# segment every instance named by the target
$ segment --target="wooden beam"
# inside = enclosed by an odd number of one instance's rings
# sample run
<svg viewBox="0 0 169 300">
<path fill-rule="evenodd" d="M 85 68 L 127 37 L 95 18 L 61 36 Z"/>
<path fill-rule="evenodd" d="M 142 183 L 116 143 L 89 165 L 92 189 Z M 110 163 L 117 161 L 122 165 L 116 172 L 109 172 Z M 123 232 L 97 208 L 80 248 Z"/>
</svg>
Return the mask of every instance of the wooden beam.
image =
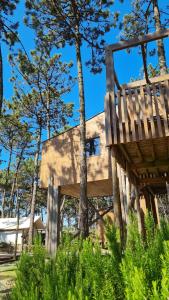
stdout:
<svg viewBox="0 0 169 300">
<path fill-rule="evenodd" d="M 133 164 L 131 159 L 124 145 L 120 144 L 118 145 L 122 153 L 129 164 L 129 166 L 132 164 Z M 135 177 L 135 181 L 137 177 L 138 179 L 138 175 L 136 169 L 137 168 L 129 168 L 130 170 L 130 174 L 131 174 L 130 176 L 130 177 L 133 182 L 133 176 Z M 132 175 L 131 172 L 133 173 Z"/>
<path fill-rule="evenodd" d="M 106 71 L 106 82 L 107 92 L 114 92 L 115 79 L 114 64 L 113 59 L 112 52 L 107 46 L 105 55 Z"/>
<path fill-rule="evenodd" d="M 152 156 L 153 162 L 156 158 L 156 155 L 154 145 L 152 140 L 151 142 L 152 150 L 151 148 L 152 152 Z"/>
<path fill-rule="evenodd" d="M 124 145 L 120 144 L 119 147 L 124 156 L 129 163 L 133 162 L 132 161 L 127 151 L 128 150 L 126 150 Z"/>
<path fill-rule="evenodd" d="M 163 177 L 147 178 L 139 179 L 140 186 L 141 185 L 146 185 L 144 184 L 148 185 L 159 184 L 163 184 L 165 185 L 167 179 L 169 182 L 169 176 L 167 177 Z"/>
<path fill-rule="evenodd" d="M 140 148 L 139 144 L 137 142 L 135 143 L 137 150 L 138 154 L 141 161 L 142 163 L 144 160 L 143 155 Z"/>
<path fill-rule="evenodd" d="M 117 88 L 121 91 L 122 89 L 119 83 L 117 75 L 114 69 L 114 77 Z"/>
<path fill-rule="evenodd" d="M 130 88 L 134 88 L 142 86 L 146 86 L 146 84 L 147 84 L 145 79 L 136 81 L 126 84 L 122 84 L 121 87 L 126 89 Z M 155 83 L 162 82 L 166 80 L 169 80 L 169 74 L 165 74 L 167 75 L 163 75 L 156 77 L 154 77 L 149 79 L 150 81 L 150 83 Z"/>
<path fill-rule="evenodd" d="M 152 168 L 156 168 L 162 166 L 168 166 L 169 164 L 169 159 L 164 159 L 166 160 L 157 160 L 149 162 L 144 162 L 132 164 L 130 164 L 130 168 L 131 170 L 134 169 L 141 169 Z"/>
<path fill-rule="evenodd" d="M 129 48 L 138 46 L 139 45 L 160 39 L 164 38 L 169 36 L 169 29 L 164 29 L 166 30 L 162 30 L 152 33 L 148 34 L 144 36 L 140 36 L 137 38 L 132 39 L 128 41 L 121 41 L 117 43 L 110 45 L 106 48 L 108 48 L 113 52 Z"/>
</svg>

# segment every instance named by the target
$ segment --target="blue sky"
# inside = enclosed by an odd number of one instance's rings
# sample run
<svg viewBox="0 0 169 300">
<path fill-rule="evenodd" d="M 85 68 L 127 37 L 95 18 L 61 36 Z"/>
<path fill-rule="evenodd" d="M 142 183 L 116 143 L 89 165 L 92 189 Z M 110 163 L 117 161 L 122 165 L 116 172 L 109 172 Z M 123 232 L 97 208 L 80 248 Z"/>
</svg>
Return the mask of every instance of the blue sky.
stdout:
<svg viewBox="0 0 169 300">
<path fill-rule="evenodd" d="M 84 66 L 85 97 L 86 101 L 86 117 L 89 118 L 98 113 L 104 110 L 104 97 L 106 89 L 105 74 L 105 67 L 101 74 L 95 75 L 91 74 L 85 65 Z M 118 76 L 120 82 L 128 82 L 131 77 L 138 77 L 142 64 L 141 56 L 138 55 L 138 49 L 132 50 L 131 56 L 124 51 L 121 51 L 115 54 L 115 65 Z M 28 28 L 24 26 L 23 22 L 24 12 L 24 0 L 20 0 L 20 4 L 18 6 L 13 19 L 20 22 L 19 30 L 19 34 L 22 41 L 24 45 L 28 52 L 34 48 L 34 35 L 32 31 Z M 9 53 L 9 49 L 4 45 L 2 47 L 4 63 L 4 95 L 6 99 L 10 99 L 12 95 L 13 91 L 12 85 L 10 84 L 9 79 L 11 75 L 11 71 L 9 63 L 7 58 Z M 75 115 L 71 122 L 71 126 L 78 122 L 78 112 L 79 106 L 78 91 L 77 84 L 70 94 L 66 96 L 64 100 L 74 102 L 75 106 Z M 58 51 L 63 54 L 63 61 L 68 61 L 72 60 L 74 63 L 73 71 L 73 75 L 76 75 L 76 67 L 75 52 L 73 47 L 67 47 L 62 50 Z M 121 15 L 127 14 L 130 10 L 130 5 L 131 1 L 127 0 L 122 4 L 117 0 L 115 0 L 114 11 L 119 11 Z M 108 36 L 107 42 L 112 44 L 119 40 L 119 32 L 117 28 L 111 32 Z M 89 55 L 88 49 L 83 45 L 82 52 L 82 56 L 84 62 L 85 57 Z M 165 10 L 169 0 L 159 0 L 159 5 Z M 167 61 L 169 66 L 169 51 L 166 51 L 167 55 Z M 166 49 L 169 49 L 169 38 L 166 43 Z M 152 58 L 152 60 L 156 65 L 156 58 Z M 45 135 L 43 138 L 46 139 Z"/>
</svg>

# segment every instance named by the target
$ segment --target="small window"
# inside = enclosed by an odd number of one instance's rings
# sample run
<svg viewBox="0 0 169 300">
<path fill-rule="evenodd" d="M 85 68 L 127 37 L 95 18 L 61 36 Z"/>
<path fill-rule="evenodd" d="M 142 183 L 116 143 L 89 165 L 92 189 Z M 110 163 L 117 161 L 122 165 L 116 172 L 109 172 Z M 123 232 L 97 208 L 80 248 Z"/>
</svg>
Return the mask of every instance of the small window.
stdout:
<svg viewBox="0 0 169 300">
<path fill-rule="evenodd" d="M 95 137 L 97 138 L 92 138 L 87 140 L 86 143 L 86 157 L 94 156 L 99 155 L 100 155 L 100 137 Z"/>
</svg>

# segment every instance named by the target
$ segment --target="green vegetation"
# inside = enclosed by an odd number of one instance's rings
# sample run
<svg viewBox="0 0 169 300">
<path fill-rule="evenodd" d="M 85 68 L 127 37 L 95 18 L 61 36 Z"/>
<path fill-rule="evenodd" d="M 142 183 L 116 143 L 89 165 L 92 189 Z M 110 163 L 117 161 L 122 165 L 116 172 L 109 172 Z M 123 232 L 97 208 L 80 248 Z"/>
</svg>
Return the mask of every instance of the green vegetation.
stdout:
<svg viewBox="0 0 169 300">
<path fill-rule="evenodd" d="M 14 284 L 16 277 L 16 263 L 14 262 L 10 263 L 6 263 L 2 265 L 0 265 L 0 299 L 8 299 L 8 296 L 10 291 Z"/>
<path fill-rule="evenodd" d="M 109 251 L 103 253 L 98 243 L 90 240 L 73 240 L 67 239 L 59 248 L 55 258 L 47 258 L 45 251 L 38 242 L 35 244 L 32 256 L 27 253 L 23 254 L 18 265 L 16 284 L 11 296 L 11 300 L 25 300 L 23 299 L 40 300 L 57 299 L 62 300 L 95 299 L 99 300 L 120 299 L 134 300 L 151 299 L 166 299 L 169 295 L 169 225 L 166 221 L 162 221 L 160 228 L 155 226 L 152 216 L 146 216 L 145 224 L 146 232 L 144 237 L 140 236 L 135 216 L 131 217 L 125 250 L 121 248 L 119 240 L 119 232 L 113 227 L 107 228 L 108 247 Z"/>
</svg>

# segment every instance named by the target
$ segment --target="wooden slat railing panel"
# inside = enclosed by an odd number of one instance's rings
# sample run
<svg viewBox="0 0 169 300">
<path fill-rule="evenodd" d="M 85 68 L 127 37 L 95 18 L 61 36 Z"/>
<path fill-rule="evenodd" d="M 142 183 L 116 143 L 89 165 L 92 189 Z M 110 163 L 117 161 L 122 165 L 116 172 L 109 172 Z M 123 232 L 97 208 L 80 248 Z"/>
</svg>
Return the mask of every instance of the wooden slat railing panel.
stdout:
<svg viewBox="0 0 169 300">
<path fill-rule="evenodd" d="M 112 144 L 125 143 L 147 139 L 169 136 L 169 74 L 166 76 L 161 76 L 161 83 L 159 78 L 153 78 L 152 83 L 148 85 L 146 83 L 137 87 L 133 84 L 125 86 L 122 86 L 122 90 L 118 91 L 116 95 L 112 93 L 109 93 L 110 101 L 106 100 L 108 96 L 106 95 L 105 101 L 108 105 L 105 104 L 105 113 L 111 115 L 107 119 L 109 130 L 112 136 L 110 139 L 110 134 L 105 134 L 110 144 L 112 139 Z M 106 106 L 109 105 L 109 110 Z"/>
</svg>

